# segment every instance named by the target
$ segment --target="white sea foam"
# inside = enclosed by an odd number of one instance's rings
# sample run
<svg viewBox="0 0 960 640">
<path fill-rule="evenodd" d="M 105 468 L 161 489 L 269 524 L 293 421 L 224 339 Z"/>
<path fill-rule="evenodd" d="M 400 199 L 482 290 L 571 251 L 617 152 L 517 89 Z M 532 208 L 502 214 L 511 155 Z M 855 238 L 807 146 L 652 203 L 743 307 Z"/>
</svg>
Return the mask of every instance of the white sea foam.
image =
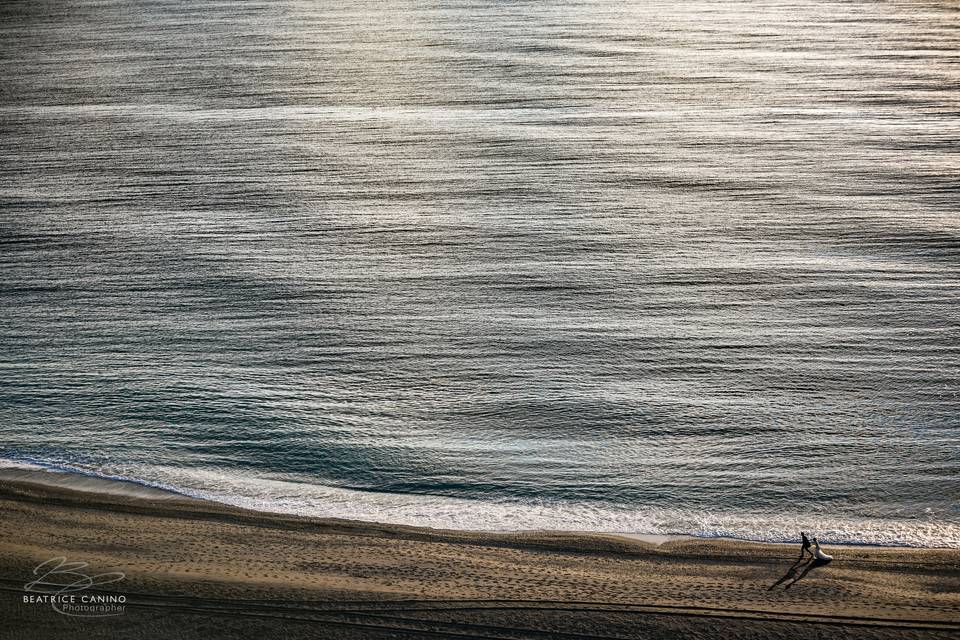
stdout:
<svg viewBox="0 0 960 640">
<path fill-rule="evenodd" d="M 46 485 L 92 493 L 128 496 L 154 500 L 160 500 L 180 497 L 179 492 L 174 492 L 137 480 L 118 477 L 107 477 L 82 470 L 0 458 L 0 479 L 40 483 Z"/>
<path fill-rule="evenodd" d="M 66 471 L 56 468 L 50 468 L 29 462 L 12 459 L 0 458 L 0 470 L 25 470 L 36 471 L 45 470 L 55 472 L 61 472 L 66 473 Z"/>
<path fill-rule="evenodd" d="M 960 525 L 933 521 L 834 517 L 828 514 L 733 512 L 621 506 L 566 502 L 472 500 L 446 496 L 385 493 L 320 485 L 314 479 L 292 475 L 254 477 L 224 470 L 145 465 L 122 472 L 97 472 L 97 478 L 125 481 L 126 488 L 111 492 L 142 494 L 139 488 L 155 488 L 250 509 L 269 512 L 460 530 L 493 531 L 553 530 L 652 535 L 680 535 L 733 538 L 766 542 L 795 541 L 800 530 L 814 532 L 822 541 L 837 544 L 960 548 Z M 100 491 L 102 487 L 89 485 L 91 470 L 73 466 L 59 466 L 60 471 L 81 473 L 78 489 Z M 44 465 L 0 461 L 0 465 L 52 469 Z"/>
</svg>

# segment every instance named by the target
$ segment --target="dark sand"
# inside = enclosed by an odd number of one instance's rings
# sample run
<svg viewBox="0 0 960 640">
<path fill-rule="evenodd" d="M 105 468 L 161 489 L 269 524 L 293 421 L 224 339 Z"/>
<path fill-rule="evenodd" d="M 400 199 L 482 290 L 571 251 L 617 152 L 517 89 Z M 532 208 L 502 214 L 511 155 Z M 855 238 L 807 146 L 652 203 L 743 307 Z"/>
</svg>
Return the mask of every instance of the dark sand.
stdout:
<svg viewBox="0 0 960 640">
<path fill-rule="evenodd" d="M 613 536 L 554 533 L 485 534 L 272 515 L 171 496 L 94 493 L 38 484 L 27 473 L 0 478 L 0 639 L 352 638 L 495 638 L 500 639 L 675 638 L 960 638 L 960 550 L 889 549 L 866 547 L 829 547 L 836 560 L 813 570 L 791 588 L 768 588 L 783 576 L 797 557 L 798 547 L 696 539 L 671 540 L 659 545 Z M 24 588 L 37 564 L 56 556 L 89 563 L 83 573 L 124 572 L 124 580 L 77 594 L 123 594 L 128 598 L 122 615 L 85 619 L 61 615 L 48 604 L 24 604 Z"/>
</svg>

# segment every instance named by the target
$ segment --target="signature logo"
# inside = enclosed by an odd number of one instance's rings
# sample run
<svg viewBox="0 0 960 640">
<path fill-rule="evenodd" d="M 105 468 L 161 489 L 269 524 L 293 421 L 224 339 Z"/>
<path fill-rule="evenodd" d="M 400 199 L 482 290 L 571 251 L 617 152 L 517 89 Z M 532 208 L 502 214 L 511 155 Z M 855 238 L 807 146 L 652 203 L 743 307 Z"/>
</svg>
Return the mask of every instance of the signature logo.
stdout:
<svg viewBox="0 0 960 640">
<path fill-rule="evenodd" d="M 34 580 L 25 584 L 23 602 L 29 604 L 48 604 L 56 611 L 64 615 L 80 617 L 99 617 L 120 615 L 125 611 L 126 595 L 84 593 L 93 588 L 125 580 L 125 574 L 121 572 L 112 572 L 90 575 L 83 572 L 89 565 L 85 562 L 68 562 L 65 557 L 61 556 L 43 562 L 33 570 Z"/>
</svg>

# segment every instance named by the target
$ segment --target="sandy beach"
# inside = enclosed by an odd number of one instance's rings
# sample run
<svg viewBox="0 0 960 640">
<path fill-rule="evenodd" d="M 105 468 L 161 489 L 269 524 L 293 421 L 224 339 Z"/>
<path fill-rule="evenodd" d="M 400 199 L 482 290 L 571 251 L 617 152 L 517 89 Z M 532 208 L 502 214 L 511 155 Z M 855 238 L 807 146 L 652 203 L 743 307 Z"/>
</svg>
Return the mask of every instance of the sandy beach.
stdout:
<svg viewBox="0 0 960 640">
<path fill-rule="evenodd" d="M 235 637 L 354 638 L 949 638 L 960 632 L 960 551 L 830 546 L 836 560 L 811 571 L 789 589 L 771 586 L 785 575 L 798 555 L 796 546 L 675 538 L 659 544 L 615 536 L 550 533 L 483 534 L 265 514 L 171 495 L 126 496 L 121 493 L 85 492 L 35 482 L 27 473 L 0 480 L 0 616 L 4 621 L 4 638 L 230 638 Z M 36 566 L 55 557 L 88 564 L 74 571 L 87 577 L 113 573 L 114 582 L 78 588 L 73 598 L 99 596 L 122 608 L 106 617 L 65 615 L 48 603 L 32 601 L 25 585 L 37 579 Z"/>
</svg>

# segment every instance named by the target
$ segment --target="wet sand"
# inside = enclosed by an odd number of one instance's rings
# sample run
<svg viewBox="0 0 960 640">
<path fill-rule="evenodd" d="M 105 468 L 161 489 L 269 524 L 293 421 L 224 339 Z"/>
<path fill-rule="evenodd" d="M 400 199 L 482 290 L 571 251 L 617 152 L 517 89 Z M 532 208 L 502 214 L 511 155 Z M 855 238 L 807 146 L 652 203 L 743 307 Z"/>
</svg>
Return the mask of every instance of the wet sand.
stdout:
<svg viewBox="0 0 960 640">
<path fill-rule="evenodd" d="M 960 551 L 829 546 L 834 562 L 815 568 L 789 589 L 771 586 L 788 573 L 799 547 L 684 538 L 647 541 L 616 536 L 549 532 L 506 534 L 473 533 L 266 514 L 171 495 L 94 492 L 36 483 L 39 476 L 22 473 L 0 477 L 0 614 L 6 639 L 134 638 L 138 639 L 263 637 L 318 638 L 950 638 L 960 633 Z M 49 603 L 24 603 L 25 587 L 39 563 L 58 556 L 88 564 L 83 575 L 123 572 L 123 580 L 77 592 L 81 595 L 124 595 L 123 613 L 109 617 L 74 617 L 55 612 Z"/>
</svg>

